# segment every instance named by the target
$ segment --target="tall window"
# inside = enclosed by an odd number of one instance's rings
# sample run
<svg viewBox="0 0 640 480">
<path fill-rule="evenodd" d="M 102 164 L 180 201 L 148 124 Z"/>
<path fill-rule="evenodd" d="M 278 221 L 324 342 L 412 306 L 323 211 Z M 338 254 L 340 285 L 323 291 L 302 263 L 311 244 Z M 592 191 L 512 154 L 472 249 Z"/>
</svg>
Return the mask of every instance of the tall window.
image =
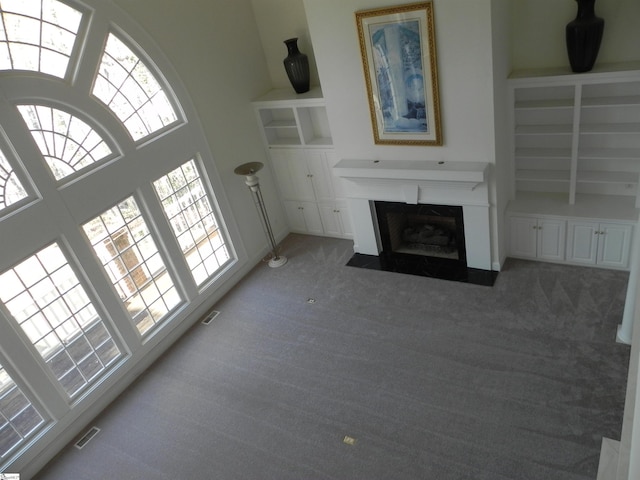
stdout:
<svg viewBox="0 0 640 480">
<path fill-rule="evenodd" d="M 27 449 L 34 441 L 44 448 L 60 436 L 61 430 L 78 419 L 87 402 L 97 401 L 118 381 L 172 332 L 177 332 L 210 297 L 220 279 L 233 273 L 234 253 L 214 190 L 220 185 L 210 153 L 190 101 L 171 68 L 153 44 L 136 26 L 113 3 L 100 0 L 0 0 L 0 205 L 0 363 L 5 359 L 6 370 L 0 365 L 0 471 L 18 471 L 36 457 Z"/>
<path fill-rule="evenodd" d="M 52 244 L 0 276 L 0 298 L 65 391 L 71 398 L 77 394 L 119 357 L 121 353 L 58 245 Z"/>
<path fill-rule="evenodd" d="M 165 213 L 170 223 L 196 283 L 200 285 L 216 273 L 231 259 L 221 230 L 214 215 L 213 210 L 194 160 L 191 160 L 154 182 L 154 186 L 162 204 Z"/>
<path fill-rule="evenodd" d="M 129 197 L 84 226 L 85 231 L 95 251 L 139 332 L 144 334 L 161 320 L 180 302 L 180 298 L 143 217 L 133 197 Z"/>
<path fill-rule="evenodd" d="M 44 423 L 44 418 L 34 407 L 21 390 L 5 370 L 0 364 L 0 461 L 4 460 L 17 447 L 32 436 Z"/>
</svg>

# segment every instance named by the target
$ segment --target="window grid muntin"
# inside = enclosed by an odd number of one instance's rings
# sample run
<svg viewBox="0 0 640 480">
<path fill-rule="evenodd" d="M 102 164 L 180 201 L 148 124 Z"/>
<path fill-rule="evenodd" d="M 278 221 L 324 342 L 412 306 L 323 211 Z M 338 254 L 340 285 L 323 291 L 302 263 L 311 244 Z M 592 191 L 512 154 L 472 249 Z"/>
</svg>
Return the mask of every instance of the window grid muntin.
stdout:
<svg viewBox="0 0 640 480">
<path fill-rule="evenodd" d="M 16 106 L 20 113 L 54 178 L 58 181 L 103 162 L 113 155 L 113 151 L 99 133 L 88 124 L 76 116 L 63 110 L 43 105 L 25 105 Z"/>
<path fill-rule="evenodd" d="M 120 120 L 135 141 L 145 138 L 176 122 L 178 118 L 175 109 L 163 87 L 151 70 L 134 51 L 114 33 L 109 33 L 93 88 L 92 94 L 105 104 Z"/>
<path fill-rule="evenodd" d="M 83 227 L 96 254 L 139 333 L 145 335 L 152 331 L 182 300 L 167 269 L 149 229 L 134 198 L 129 197 L 118 204 L 87 223 Z"/>
<path fill-rule="evenodd" d="M 28 399 L 0 363 L 0 461 L 4 459 L 12 452 L 35 434 L 45 423 L 45 418 Z"/>
<path fill-rule="evenodd" d="M 2 148 L 0 148 L 0 212 L 1 212 L 11 206 L 16 204 L 25 199 L 29 196 L 26 190 L 17 175 L 15 170 L 7 158 Z"/>
<path fill-rule="evenodd" d="M 222 230 L 219 225 L 195 161 L 192 159 L 167 174 L 154 182 L 154 187 L 162 205 L 165 214 L 170 224 L 196 284 L 200 285 L 220 271 L 231 259 Z"/>
<path fill-rule="evenodd" d="M 122 354 L 103 322 L 62 251 L 57 243 L 52 243 L 0 275 L 0 299 L 67 394 L 72 398 L 76 396 L 106 372 Z"/>
<path fill-rule="evenodd" d="M 66 75 L 83 16 L 81 12 L 58 0 L 26 1 L 22 0 L 10 1 L 4 0 L 0 6 L 0 70 L 21 70 L 36 71 L 62 78 Z M 31 24 L 33 28 L 26 28 L 21 23 Z M 53 38 L 58 35 L 58 42 Z M 64 17 L 62 20 L 57 16 Z"/>
</svg>

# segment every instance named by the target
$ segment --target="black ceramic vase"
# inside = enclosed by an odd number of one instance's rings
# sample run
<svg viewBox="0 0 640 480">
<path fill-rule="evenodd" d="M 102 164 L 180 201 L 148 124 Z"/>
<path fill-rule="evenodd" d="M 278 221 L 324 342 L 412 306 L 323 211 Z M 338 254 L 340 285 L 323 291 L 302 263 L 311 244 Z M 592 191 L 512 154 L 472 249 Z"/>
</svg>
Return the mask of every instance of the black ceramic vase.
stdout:
<svg viewBox="0 0 640 480">
<path fill-rule="evenodd" d="M 309 62 L 306 54 L 300 52 L 297 45 L 297 38 L 292 38 L 284 41 L 288 50 L 288 55 L 283 61 L 286 73 L 294 89 L 298 93 L 303 93 L 309 91 L 310 81 Z"/>
<path fill-rule="evenodd" d="M 566 25 L 566 38 L 567 50 L 572 71 L 577 73 L 590 71 L 593 68 L 600 46 L 604 28 L 604 20 L 596 16 L 594 9 L 595 0 L 576 0 L 578 4 L 578 8 L 577 17 Z"/>
</svg>

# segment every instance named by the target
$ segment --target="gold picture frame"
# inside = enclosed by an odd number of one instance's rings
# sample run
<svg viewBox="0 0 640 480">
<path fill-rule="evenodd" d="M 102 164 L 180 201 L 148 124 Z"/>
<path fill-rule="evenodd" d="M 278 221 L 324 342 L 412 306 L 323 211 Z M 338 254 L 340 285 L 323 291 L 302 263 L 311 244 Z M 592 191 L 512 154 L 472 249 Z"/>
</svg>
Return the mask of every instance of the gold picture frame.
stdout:
<svg viewBox="0 0 640 480">
<path fill-rule="evenodd" d="M 439 146 L 443 145 L 441 122 L 434 23 L 433 1 L 367 10 L 355 12 L 375 144 L 394 145 Z"/>
</svg>

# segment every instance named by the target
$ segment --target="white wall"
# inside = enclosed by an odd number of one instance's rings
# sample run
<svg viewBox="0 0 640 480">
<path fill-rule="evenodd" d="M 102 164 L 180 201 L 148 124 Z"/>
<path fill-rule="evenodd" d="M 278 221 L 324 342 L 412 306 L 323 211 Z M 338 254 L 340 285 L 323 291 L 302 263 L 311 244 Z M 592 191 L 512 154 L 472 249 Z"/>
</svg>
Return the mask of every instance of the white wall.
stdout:
<svg viewBox="0 0 640 480">
<path fill-rule="evenodd" d="M 118 5 L 135 19 L 150 35 L 164 52 L 177 71 L 191 97 L 200 118 L 218 170 L 220 174 L 244 243 L 250 258 L 263 249 L 267 242 L 249 192 L 241 178 L 232 173 L 237 165 L 251 161 L 267 162 L 256 120 L 250 101 L 271 89 L 272 85 L 250 0 L 228 0 L 179 2 L 172 0 L 114 0 Z M 267 168 L 259 174 L 270 218 L 276 235 L 288 229 L 280 203 L 276 196 L 276 186 Z"/>
<path fill-rule="evenodd" d="M 374 144 L 354 13 L 358 10 L 407 3 L 403 0 L 305 0 L 305 7 L 323 92 L 325 96 L 334 143 L 338 156 L 344 158 L 461 160 L 492 161 L 493 126 L 491 118 L 486 116 L 492 109 L 491 41 L 489 0 L 437 0 L 434 6 L 437 54 L 444 147 L 414 147 L 378 146 Z"/>
<path fill-rule="evenodd" d="M 297 37 L 299 50 L 309 57 L 311 81 L 311 86 L 318 86 L 319 82 L 315 59 L 307 24 L 305 10 L 302 0 L 251 0 L 257 23 L 273 87 L 278 88 L 290 87 L 290 83 L 286 75 L 283 65 L 283 60 L 287 55 L 287 49 L 284 43 L 285 39 Z"/>
<path fill-rule="evenodd" d="M 512 61 L 514 69 L 531 69 L 551 67 L 568 67 L 568 62 L 565 43 L 565 25 L 576 17 L 577 2 L 566 0 L 513 0 L 512 35 Z M 596 0 L 595 10 L 597 15 L 605 19 L 605 27 L 600 51 L 596 64 L 636 61 L 640 61 L 640 29 L 638 25 L 640 18 L 640 2 L 636 0 Z"/>
<path fill-rule="evenodd" d="M 513 181 L 510 143 L 506 137 L 510 131 L 508 117 L 508 102 L 505 93 L 507 89 L 507 78 L 511 68 L 511 60 L 509 55 L 511 27 L 509 19 L 513 3 L 512 0 L 493 0 L 491 9 L 492 13 L 492 35 L 493 53 L 492 60 L 494 84 L 494 110 L 495 160 L 494 177 L 495 187 L 492 191 L 493 196 L 490 200 L 495 209 L 496 227 L 493 232 L 498 236 L 493 238 L 494 257 L 501 265 L 504 261 L 507 253 L 505 217 L 504 213 L 511 195 Z"/>
</svg>

